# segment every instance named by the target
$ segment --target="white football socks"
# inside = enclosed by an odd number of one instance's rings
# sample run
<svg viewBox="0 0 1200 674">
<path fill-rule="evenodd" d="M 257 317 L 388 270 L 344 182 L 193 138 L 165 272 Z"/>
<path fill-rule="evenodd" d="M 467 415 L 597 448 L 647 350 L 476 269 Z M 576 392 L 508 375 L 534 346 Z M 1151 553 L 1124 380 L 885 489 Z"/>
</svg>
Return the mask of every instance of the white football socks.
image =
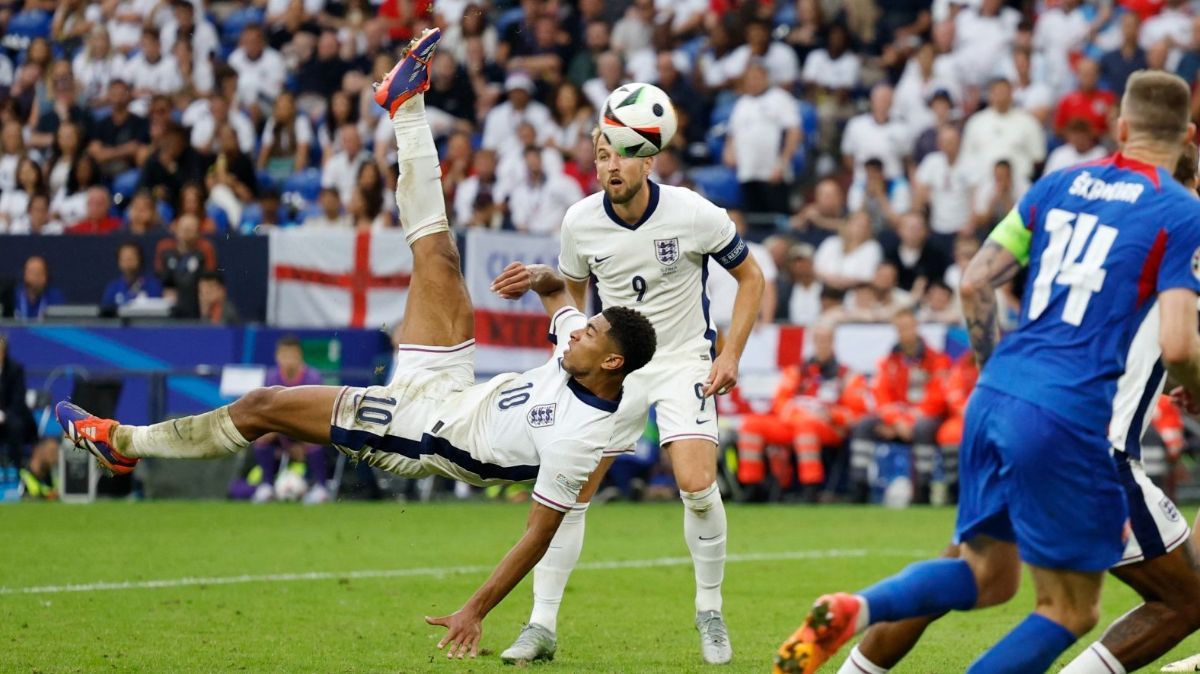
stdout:
<svg viewBox="0 0 1200 674">
<path fill-rule="evenodd" d="M 727 518 L 718 486 L 715 482 L 706 489 L 698 492 L 679 492 L 684 504 L 684 535 L 693 560 L 696 583 L 696 612 L 712 610 L 720 611 L 722 607 L 721 589 L 726 556 Z"/>
<path fill-rule="evenodd" d="M 169 458 L 216 458 L 239 452 L 251 444 L 233 424 L 228 405 L 209 412 L 167 421 L 147 426 L 118 425 L 113 434 L 113 445 L 120 454 L 130 458 L 156 457 Z"/>
<path fill-rule="evenodd" d="M 417 94 L 400 106 L 392 117 L 397 146 L 399 173 L 395 195 L 401 226 L 410 245 L 419 238 L 449 230 L 441 181 L 441 171 L 436 148 L 430 127 L 426 119 L 423 94 Z"/>
<path fill-rule="evenodd" d="M 535 567 L 533 576 L 534 602 L 529 623 L 541 625 L 555 634 L 558 613 L 569 577 L 581 554 L 585 530 L 585 517 L 589 503 L 576 503 L 564 517 L 545 555 Z"/>
<path fill-rule="evenodd" d="M 1061 671 L 1061 674 L 1126 674 L 1125 668 L 1101 642 L 1095 642 L 1085 649 Z"/>
<path fill-rule="evenodd" d="M 836 674 L 886 674 L 889 670 L 875 664 L 863 655 L 857 644 L 851 651 Z"/>
</svg>

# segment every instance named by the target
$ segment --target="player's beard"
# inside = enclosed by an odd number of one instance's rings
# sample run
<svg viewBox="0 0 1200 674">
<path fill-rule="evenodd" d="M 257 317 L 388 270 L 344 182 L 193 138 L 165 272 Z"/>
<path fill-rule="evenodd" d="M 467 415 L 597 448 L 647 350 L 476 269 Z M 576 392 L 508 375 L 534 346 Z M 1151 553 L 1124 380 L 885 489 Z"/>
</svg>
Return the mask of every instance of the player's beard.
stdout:
<svg viewBox="0 0 1200 674">
<path fill-rule="evenodd" d="M 633 200 L 639 192 L 646 181 L 645 176 L 641 176 L 638 180 L 633 182 L 626 180 L 622 177 L 623 184 L 619 187 L 613 188 L 606 182 L 604 188 L 605 192 L 609 199 L 614 204 L 624 204 Z"/>
</svg>

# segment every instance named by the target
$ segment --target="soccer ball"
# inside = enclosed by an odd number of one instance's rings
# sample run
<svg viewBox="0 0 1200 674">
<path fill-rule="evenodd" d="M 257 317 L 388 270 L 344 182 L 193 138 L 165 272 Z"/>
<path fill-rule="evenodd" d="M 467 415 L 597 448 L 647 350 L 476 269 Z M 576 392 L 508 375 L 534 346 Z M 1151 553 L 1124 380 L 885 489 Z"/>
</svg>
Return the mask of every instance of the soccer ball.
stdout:
<svg viewBox="0 0 1200 674">
<path fill-rule="evenodd" d="M 620 86 L 609 95 L 600 114 L 599 126 L 608 141 L 619 154 L 626 157 L 648 157 L 656 154 L 669 144 L 677 128 L 676 112 L 668 96 L 656 86 L 644 83 L 632 83 Z"/>
<path fill-rule="evenodd" d="M 308 488 L 307 482 L 303 475 L 301 475 L 291 470 L 284 470 L 279 474 L 274 485 L 276 498 L 281 501 L 299 501 L 305 494 Z"/>
</svg>

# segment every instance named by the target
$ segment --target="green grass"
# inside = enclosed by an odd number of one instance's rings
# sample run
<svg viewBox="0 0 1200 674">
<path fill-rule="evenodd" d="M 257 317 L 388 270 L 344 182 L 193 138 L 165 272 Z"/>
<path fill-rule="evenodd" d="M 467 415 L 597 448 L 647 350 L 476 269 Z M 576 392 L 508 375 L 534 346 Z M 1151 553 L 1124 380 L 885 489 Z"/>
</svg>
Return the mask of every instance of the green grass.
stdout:
<svg viewBox="0 0 1200 674">
<path fill-rule="evenodd" d="M 441 629 L 425 626 L 421 616 L 453 612 L 487 574 L 469 570 L 442 575 L 273 582 L 40 594 L 0 594 L 0 671 L 146 671 L 476 672 L 504 670 L 495 654 L 511 643 L 531 604 L 527 581 L 486 620 L 483 643 L 489 654 L 474 662 L 447 662 L 434 648 Z M 0 586 L 11 588 L 100 582 L 295 573 L 493 565 L 519 534 L 524 522 L 524 507 L 477 503 L 417 505 L 350 503 L 314 508 L 291 505 L 254 506 L 228 503 L 107 503 L 84 506 L 25 504 L 0 507 Z M 732 562 L 726 572 L 725 609 L 736 653 L 730 672 L 764 672 L 776 645 L 793 630 L 808 603 L 823 591 L 859 588 L 944 545 L 951 532 L 953 513 L 947 509 L 810 508 L 730 506 L 731 555 L 839 550 L 845 556 Z M 667 672 L 712 671 L 700 664 L 693 621 L 691 565 L 678 564 L 648 568 L 579 569 L 569 585 L 559 626 L 559 657 L 541 672 Z M 678 504 L 597 507 L 590 510 L 583 563 L 686 557 Z M 973 614 L 953 614 L 934 627 L 899 672 L 958 672 L 1032 609 L 1029 582 L 1009 606 Z M 1112 579 L 1106 585 L 1102 625 L 1134 606 L 1135 595 Z M 1192 637 L 1162 662 L 1200 651 L 1200 638 Z M 1099 628 L 1074 648 L 1070 655 L 1098 636 Z"/>
</svg>

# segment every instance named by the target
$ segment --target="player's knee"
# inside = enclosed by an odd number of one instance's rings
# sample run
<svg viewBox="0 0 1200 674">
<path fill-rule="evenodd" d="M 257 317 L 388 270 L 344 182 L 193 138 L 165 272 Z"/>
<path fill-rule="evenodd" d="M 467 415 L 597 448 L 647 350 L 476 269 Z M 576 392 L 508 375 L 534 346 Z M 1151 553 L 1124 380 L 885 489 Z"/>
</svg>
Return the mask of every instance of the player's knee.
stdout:
<svg viewBox="0 0 1200 674">
<path fill-rule="evenodd" d="M 697 489 L 686 488 L 682 482 L 678 483 L 685 508 L 700 517 L 704 517 L 721 503 L 721 496 L 719 488 L 715 481 L 711 481 Z"/>
<path fill-rule="evenodd" d="M 692 471 L 683 475 L 677 475 L 676 479 L 678 488 L 681 492 L 692 493 L 698 493 L 706 491 L 711 487 L 715 487 L 715 471 L 703 470 L 701 471 Z"/>
</svg>

